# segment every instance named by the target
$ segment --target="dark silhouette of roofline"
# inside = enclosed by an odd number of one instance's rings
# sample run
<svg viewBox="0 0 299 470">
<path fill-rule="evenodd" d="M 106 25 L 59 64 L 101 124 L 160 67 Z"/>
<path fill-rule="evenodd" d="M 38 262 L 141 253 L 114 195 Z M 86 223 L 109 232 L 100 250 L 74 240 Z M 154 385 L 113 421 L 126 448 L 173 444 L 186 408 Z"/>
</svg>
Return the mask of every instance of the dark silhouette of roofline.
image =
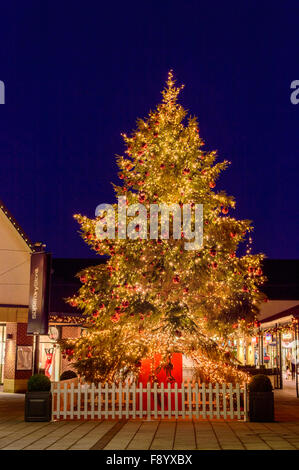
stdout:
<svg viewBox="0 0 299 470">
<path fill-rule="evenodd" d="M 35 251 L 35 245 L 24 231 L 20 225 L 12 214 L 4 203 L 0 199 L 0 208 L 4 213 L 12 225 L 17 231 L 21 236 L 25 242 L 32 251 Z"/>
</svg>

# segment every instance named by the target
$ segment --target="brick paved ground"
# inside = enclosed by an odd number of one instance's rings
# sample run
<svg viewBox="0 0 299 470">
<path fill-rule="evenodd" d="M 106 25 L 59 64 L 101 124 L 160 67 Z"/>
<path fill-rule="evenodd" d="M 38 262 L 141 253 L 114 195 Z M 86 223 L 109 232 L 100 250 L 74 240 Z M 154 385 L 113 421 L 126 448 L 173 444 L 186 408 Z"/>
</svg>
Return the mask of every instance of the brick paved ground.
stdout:
<svg viewBox="0 0 299 470">
<path fill-rule="evenodd" d="M 228 449 L 249 450 L 292 450 L 299 449 L 299 400 L 294 397 L 293 387 L 288 386 L 282 391 L 275 391 L 276 423 L 247 423 L 236 421 L 161 421 L 157 420 L 149 421 L 132 420 L 86 421 L 63 421 L 51 423 L 25 423 L 23 419 L 24 396 L 0 393 L 0 449 L 23 449 L 36 450 L 47 449 L 51 450 L 74 449 L 138 450 L 142 449 L 189 450 L 195 449 L 208 450 Z"/>
</svg>

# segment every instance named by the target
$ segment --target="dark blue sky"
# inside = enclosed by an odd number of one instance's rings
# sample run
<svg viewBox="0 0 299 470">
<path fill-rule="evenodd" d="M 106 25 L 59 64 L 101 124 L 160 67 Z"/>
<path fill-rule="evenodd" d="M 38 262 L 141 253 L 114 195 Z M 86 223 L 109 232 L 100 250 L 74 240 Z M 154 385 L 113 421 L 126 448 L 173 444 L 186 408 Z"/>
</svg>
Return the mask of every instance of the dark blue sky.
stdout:
<svg viewBox="0 0 299 470">
<path fill-rule="evenodd" d="M 6 84 L 6 104 L 0 107 L 0 197 L 14 215 L 33 241 L 43 240 L 56 257 L 86 257 L 94 255 L 77 234 L 77 225 L 71 216 L 77 211 L 93 217 L 96 204 L 113 201 L 112 181 L 118 180 L 114 155 L 123 149 L 120 133 L 132 131 L 137 117 L 144 117 L 160 100 L 160 94 L 169 69 L 173 68 L 178 81 L 186 85 L 181 98 L 183 105 L 199 118 L 200 132 L 209 149 L 218 149 L 220 159 L 228 159 L 233 163 L 216 185 L 237 198 L 236 216 L 254 220 L 254 251 L 264 251 L 269 258 L 299 258 L 298 229 L 299 107 L 290 103 L 290 83 L 299 78 L 299 34 L 298 29 L 299 1 L 277 2 L 270 1 L 216 2 L 197 1 L 99 2 L 101 1 L 1 1 L 0 30 L 0 79 Z"/>
</svg>

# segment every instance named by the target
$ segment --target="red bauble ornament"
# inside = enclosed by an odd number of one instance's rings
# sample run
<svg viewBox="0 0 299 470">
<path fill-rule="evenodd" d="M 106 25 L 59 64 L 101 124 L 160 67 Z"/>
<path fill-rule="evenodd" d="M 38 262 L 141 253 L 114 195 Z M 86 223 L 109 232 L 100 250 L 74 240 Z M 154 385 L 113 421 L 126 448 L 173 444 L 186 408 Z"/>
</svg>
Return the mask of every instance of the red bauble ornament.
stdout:
<svg viewBox="0 0 299 470">
<path fill-rule="evenodd" d="M 215 270 L 218 266 L 217 262 L 213 262 L 212 265 L 212 266 Z"/>
<path fill-rule="evenodd" d="M 215 255 L 216 257 L 216 250 L 215 249 L 211 249 L 210 251 L 210 255 L 214 257 Z"/>
<path fill-rule="evenodd" d="M 230 232 L 231 239 L 232 237 L 233 239 L 236 235 L 236 233 L 234 232 Z"/>
<path fill-rule="evenodd" d="M 80 280 L 82 283 L 86 283 L 87 281 L 87 277 L 86 276 L 82 276 L 81 275 Z"/>
<path fill-rule="evenodd" d="M 139 198 L 138 199 L 140 203 L 143 203 L 145 201 L 146 197 L 145 192 L 144 194 L 143 192 L 139 194 Z"/>
<path fill-rule="evenodd" d="M 113 323 L 115 323 L 119 321 L 120 319 L 120 318 L 119 314 L 115 314 L 110 317 L 110 318 Z"/>
<path fill-rule="evenodd" d="M 223 207 L 222 209 L 222 213 L 224 214 L 228 214 L 228 212 L 229 212 L 227 207 Z"/>
<path fill-rule="evenodd" d="M 189 168 L 185 168 L 183 171 L 183 174 L 186 175 L 190 173 L 190 169 Z"/>
<path fill-rule="evenodd" d="M 214 188 L 216 185 L 217 184 L 213 181 L 212 180 L 209 184 L 210 188 Z"/>
<path fill-rule="evenodd" d="M 177 275 L 173 277 L 173 283 L 176 284 L 180 283 L 180 277 Z"/>
</svg>

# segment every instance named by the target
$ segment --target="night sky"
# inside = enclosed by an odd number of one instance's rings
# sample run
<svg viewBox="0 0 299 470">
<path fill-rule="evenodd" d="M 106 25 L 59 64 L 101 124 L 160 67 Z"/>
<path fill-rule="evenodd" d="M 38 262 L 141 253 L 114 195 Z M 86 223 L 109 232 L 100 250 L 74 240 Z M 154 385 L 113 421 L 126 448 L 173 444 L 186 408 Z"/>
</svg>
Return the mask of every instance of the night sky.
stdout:
<svg viewBox="0 0 299 470">
<path fill-rule="evenodd" d="M 169 68 L 173 69 L 178 82 L 186 84 L 180 101 L 191 113 L 199 118 L 200 134 L 206 143 L 206 150 L 218 149 L 219 159 L 227 159 L 233 162 L 218 181 L 217 188 L 235 196 L 237 203 L 236 217 L 252 219 L 255 226 L 253 252 L 263 252 L 270 258 L 299 258 L 298 228 L 299 148 L 298 144 L 299 106 L 290 103 L 290 83 L 299 78 L 299 2 L 248 1 L 234 2 L 174 1 L 120 2 L 6 0 L 1 2 L 0 21 L 0 78 L 6 85 L 6 104 L 0 106 L 0 197 L 33 241 L 43 241 L 56 257 L 91 257 L 95 255 L 77 234 L 78 226 L 72 217 L 75 212 L 92 216 L 98 203 L 113 202 L 114 195 L 111 182 L 117 182 L 116 154 L 121 154 L 124 149 L 120 133 L 133 130 L 137 117 L 143 117 L 158 104 Z"/>
</svg>

